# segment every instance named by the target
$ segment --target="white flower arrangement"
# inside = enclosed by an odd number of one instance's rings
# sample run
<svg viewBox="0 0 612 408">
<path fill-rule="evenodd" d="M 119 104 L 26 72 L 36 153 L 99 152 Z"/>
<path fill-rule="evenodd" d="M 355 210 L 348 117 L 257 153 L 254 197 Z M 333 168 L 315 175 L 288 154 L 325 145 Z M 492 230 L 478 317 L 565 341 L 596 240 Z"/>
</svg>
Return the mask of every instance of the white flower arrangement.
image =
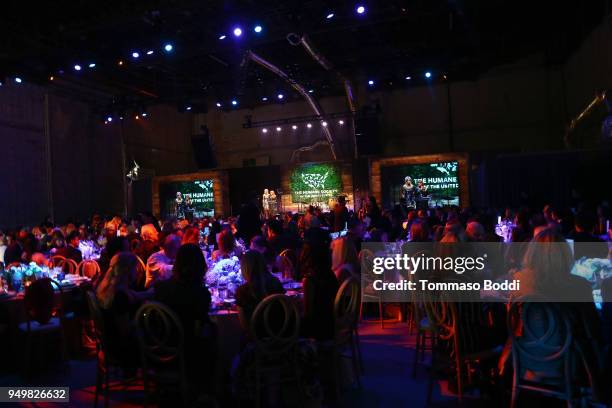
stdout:
<svg viewBox="0 0 612 408">
<path fill-rule="evenodd" d="M 206 284 L 209 286 L 227 285 L 232 284 L 236 286 L 240 285 L 245 282 L 240 269 L 240 263 L 238 257 L 234 256 L 228 259 L 223 259 L 217 262 L 213 267 L 206 275 Z"/>
</svg>

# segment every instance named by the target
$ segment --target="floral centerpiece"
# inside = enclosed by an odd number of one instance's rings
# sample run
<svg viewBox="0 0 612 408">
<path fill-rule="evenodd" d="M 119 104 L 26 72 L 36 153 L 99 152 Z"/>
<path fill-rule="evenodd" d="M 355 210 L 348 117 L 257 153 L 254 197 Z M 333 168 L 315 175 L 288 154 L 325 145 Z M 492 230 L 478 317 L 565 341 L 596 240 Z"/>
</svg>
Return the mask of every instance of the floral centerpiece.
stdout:
<svg viewBox="0 0 612 408">
<path fill-rule="evenodd" d="M 238 257 L 234 256 L 227 259 L 223 259 L 217 262 L 206 274 L 206 284 L 210 287 L 227 286 L 232 285 L 236 287 L 244 283 L 244 279 L 241 273 L 240 264 Z"/>
<path fill-rule="evenodd" d="M 16 291 L 20 291 L 24 287 L 29 285 L 33 281 L 41 278 L 48 274 L 48 268 L 41 267 L 34 262 L 27 264 L 13 265 L 1 272 L 2 278 L 7 284 L 8 288 Z"/>
<path fill-rule="evenodd" d="M 512 222 L 507 220 L 502 222 L 501 218 L 498 223 L 495 227 L 495 231 L 496 235 L 502 237 L 505 243 L 511 242 L 512 238 L 512 232 L 516 225 Z"/>
</svg>

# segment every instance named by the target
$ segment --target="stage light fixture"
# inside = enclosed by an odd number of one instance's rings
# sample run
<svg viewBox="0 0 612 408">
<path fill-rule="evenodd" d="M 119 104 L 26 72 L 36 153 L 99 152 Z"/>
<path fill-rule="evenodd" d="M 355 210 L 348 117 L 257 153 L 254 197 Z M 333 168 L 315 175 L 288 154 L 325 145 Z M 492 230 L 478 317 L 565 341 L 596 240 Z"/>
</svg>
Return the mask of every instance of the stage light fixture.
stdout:
<svg viewBox="0 0 612 408">
<path fill-rule="evenodd" d="M 50 76 L 49 79 L 50 81 L 54 81 L 55 77 L 54 79 L 54 76 Z"/>
<path fill-rule="evenodd" d="M 240 37 L 242 34 L 242 29 L 239 27 L 237 27 L 233 29 L 233 33 L 235 37 Z"/>
<path fill-rule="evenodd" d="M 106 126 L 108 123 L 108 121 L 105 120 L 104 123 Z"/>
<path fill-rule="evenodd" d="M 279 132 L 283 129 L 280 127 L 276 127 L 276 131 Z"/>
<path fill-rule="evenodd" d="M 153 55 L 154 51 L 153 50 L 149 50 L 145 53 L 148 55 Z"/>
<path fill-rule="evenodd" d="M 123 66 L 124 63 L 123 60 L 119 60 L 117 64 L 120 66 Z"/>
<path fill-rule="evenodd" d="M 112 122 L 113 119 L 112 116 L 109 116 L 105 119 L 107 120 L 105 121 Z"/>
<path fill-rule="evenodd" d="M 145 112 L 142 112 L 141 116 L 143 117 L 143 118 L 148 116 L 149 115 Z"/>
<path fill-rule="evenodd" d="M 342 126 L 343 124 L 344 126 L 344 121 L 343 120 L 339 120 L 338 123 L 338 124 Z"/>
<path fill-rule="evenodd" d="M 411 80 L 412 79 L 411 76 L 406 76 L 405 79 L 407 80 Z"/>
<path fill-rule="evenodd" d="M 262 97 L 262 101 L 266 102 L 267 100 L 268 102 L 268 98 L 266 97 Z"/>
<path fill-rule="evenodd" d="M 307 123 L 306 127 L 307 125 L 307 128 L 310 128 L 308 129 L 312 128 L 312 124 L 311 123 Z"/>
<path fill-rule="evenodd" d="M 134 59 L 138 59 L 140 56 L 141 55 L 137 52 L 132 52 L 132 56 Z"/>
<path fill-rule="evenodd" d="M 123 116 L 119 116 L 119 117 L 120 120 L 124 120 L 124 117 Z"/>
<path fill-rule="evenodd" d="M 374 86 L 375 82 L 373 80 L 369 80 L 368 83 L 369 86 Z"/>
<path fill-rule="evenodd" d="M 426 79 L 427 78 L 431 78 L 432 75 L 431 72 L 427 71 L 425 74 Z"/>
<path fill-rule="evenodd" d="M 263 128 L 262 131 L 262 133 L 267 133 L 268 132 L 267 128 Z"/>
<path fill-rule="evenodd" d="M 95 68 L 96 66 L 96 64 L 94 63 L 89 63 L 88 66 L 90 68 Z"/>
<path fill-rule="evenodd" d="M 331 12 L 326 15 L 326 19 L 330 20 L 331 19 L 336 15 L 332 12 Z"/>
<path fill-rule="evenodd" d="M 219 36 L 218 39 L 220 40 L 224 40 L 226 37 L 227 36 L 223 34 Z"/>
<path fill-rule="evenodd" d="M 238 105 L 238 101 L 236 100 L 232 100 L 231 103 L 233 106 L 237 106 Z"/>
<path fill-rule="evenodd" d="M 277 95 L 277 97 L 280 101 L 281 100 L 284 98 L 284 95 L 280 93 Z"/>
<path fill-rule="evenodd" d="M 135 115 L 135 119 L 138 120 L 140 120 L 140 116 L 139 115 Z"/>
<path fill-rule="evenodd" d="M 309 93 L 314 93 L 314 90 L 313 89 L 309 89 L 308 92 Z"/>
<path fill-rule="evenodd" d="M 219 109 L 220 108 L 222 107 L 222 104 L 219 102 L 217 102 L 216 105 Z"/>
<path fill-rule="evenodd" d="M 191 111 L 192 109 L 192 107 L 191 106 L 187 106 L 186 109 L 187 111 Z"/>
<path fill-rule="evenodd" d="M 19 77 L 15 77 L 14 81 L 17 83 L 21 84 L 23 82 L 21 78 Z"/>
<path fill-rule="evenodd" d="M 254 32 L 257 33 L 261 33 L 263 29 L 261 25 L 256 25 L 254 28 Z"/>
<path fill-rule="evenodd" d="M 364 6 L 363 5 L 359 5 L 356 9 L 356 12 L 359 14 L 364 14 L 366 10 Z"/>
<path fill-rule="evenodd" d="M 292 129 L 295 130 L 297 130 L 298 126 L 296 125 L 292 125 Z"/>
<path fill-rule="evenodd" d="M 327 127 L 328 125 L 329 124 L 325 121 L 323 121 L 322 124 L 323 127 Z"/>
<path fill-rule="evenodd" d="M 164 45 L 164 50 L 167 52 L 171 52 L 173 49 L 173 45 L 169 43 Z"/>
<path fill-rule="evenodd" d="M 74 64 L 74 69 L 75 71 L 79 71 L 83 68 L 79 65 L 77 64 L 75 66 Z"/>
</svg>

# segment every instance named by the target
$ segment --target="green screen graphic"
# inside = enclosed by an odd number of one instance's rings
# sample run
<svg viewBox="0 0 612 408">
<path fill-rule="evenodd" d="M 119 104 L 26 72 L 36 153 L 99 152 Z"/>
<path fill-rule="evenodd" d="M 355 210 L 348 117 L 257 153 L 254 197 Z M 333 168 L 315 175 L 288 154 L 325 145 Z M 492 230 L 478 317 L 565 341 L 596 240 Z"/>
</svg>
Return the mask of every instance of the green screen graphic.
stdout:
<svg viewBox="0 0 612 408">
<path fill-rule="evenodd" d="M 290 177 L 291 195 L 293 203 L 314 203 L 325 202 L 331 198 L 335 198 L 340 193 L 342 188 L 341 177 L 338 168 L 332 164 L 306 164 L 295 168 Z"/>
<path fill-rule="evenodd" d="M 382 197 L 383 205 L 388 208 L 401 202 L 402 194 L 402 186 L 405 181 L 405 177 L 411 177 L 415 185 L 421 180 L 427 188 L 428 206 L 459 205 L 458 161 L 451 161 L 446 162 L 381 167 L 381 171 Z"/>
<path fill-rule="evenodd" d="M 162 217 L 174 217 L 181 216 L 181 210 L 177 208 L 176 200 L 177 192 L 181 193 L 184 200 L 188 195 L 191 199 L 191 209 L 193 209 L 193 217 L 214 216 L 214 191 L 212 178 L 206 180 L 202 180 L 166 183 L 160 185 L 160 189 L 161 213 Z M 191 211 L 186 205 L 184 210 Z"/>
</svg>

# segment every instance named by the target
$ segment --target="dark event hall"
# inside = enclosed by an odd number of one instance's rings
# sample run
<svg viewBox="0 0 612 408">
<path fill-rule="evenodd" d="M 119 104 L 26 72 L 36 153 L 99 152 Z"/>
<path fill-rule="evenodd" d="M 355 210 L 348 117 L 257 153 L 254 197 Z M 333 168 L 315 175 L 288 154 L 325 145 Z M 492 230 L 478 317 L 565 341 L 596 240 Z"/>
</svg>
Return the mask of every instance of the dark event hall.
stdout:
<svg viewBox="0 0 612 408">
<path fill-rule="evenodd" d="M 6 1 L 0 8 L 0 407 L 162 407 L 231 408 L 612 407 L 612 0 L 567 1 L 487 0 L 196 0 Z"/>
</svg>

